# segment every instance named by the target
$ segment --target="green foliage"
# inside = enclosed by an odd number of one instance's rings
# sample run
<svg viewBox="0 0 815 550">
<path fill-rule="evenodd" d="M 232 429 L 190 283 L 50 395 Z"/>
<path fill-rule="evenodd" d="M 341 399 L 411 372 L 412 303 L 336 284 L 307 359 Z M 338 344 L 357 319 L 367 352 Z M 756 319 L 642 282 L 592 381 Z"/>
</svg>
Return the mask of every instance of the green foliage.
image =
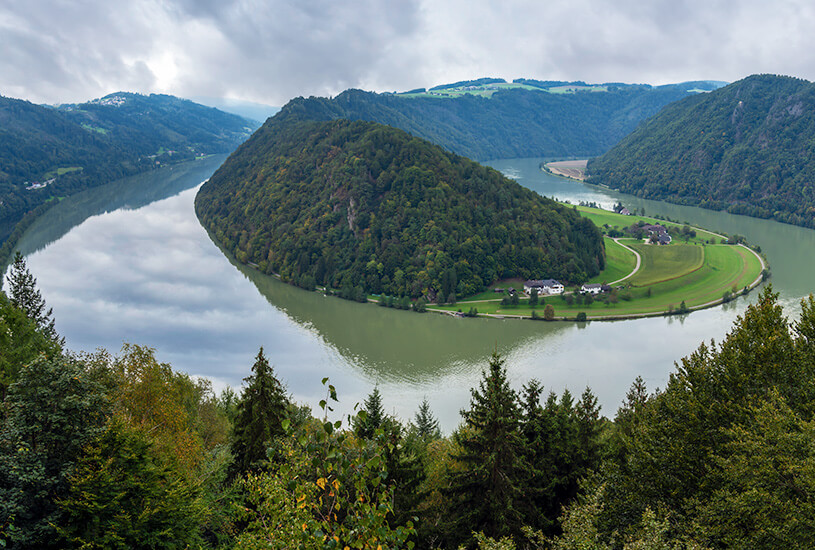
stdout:
<svg viewBox="0 0 815 550">
<path fill-rule="evenodd" d="M 523 478 L 523 464 L 521 455 L 523 444 L 519 430 L 521 414 L 516 393 L 510 388 L 503 359 L 495 351 L 477 389 L 472 389 L 470 409 L 460 411 L 465 423 L 455 438 L 462 451 L 454 457 L 460 466 L 450 477 L 449 486 L 444 492 L 448 499 L 450 528 L 447 535 L 454 544 L 468 540 L 470 532 L 480 531 L 490 537 L 519 536 L 523 522 L 519 508 L 522 498 L 520 482 Z"/>
<path fill-rule="evenodd" d="M 241 261 L 267 265 L 267 271 L 295 284 L 307 273 L 318 283 L 336 289 L 343 298 L 365 301 L 365 293 L 417 298 L 421 296 L 455 302 L 456 298 L 481 292 L 491 281 L 508 276 L 574 279 L 597 274 L 604 266 L 604 245 L 597 227 L 573 210 L 538 195 L 486 168 L 393 128 L 363 121 L 314 122 L 274 117 L 270 120 L 213 175 L 196 196 L 196 213 L 215 239 Z"/>
<path fill-rule="evenodd" d="M 157 164 L 191 159 L 197 154 L 228 153 L 248 136 L 255 124 L 245 119 L 170 96 L 117 93 L 95 102 L 53 108 L 13 99 L 0 97 L 0 119 L 4 120 L 0 133 L 0 240 L 19 238 L 21 231 L 15 231 L 15 225 L 22 221 L 26 225 L 48 208 L 48 200 L 55 196 L 67 196 L 82 190 L 154 168 Z M 27 184 L 47 181 L 56 178 L 43 189 L 26 189 Z M 0 250 L 0 263 L 5 261 L 12 248 L 3 246 Z M 123 99 L 121 105 L 104 105 L 105 101 L 115 97 Z"/>
<path fill-rule="evenodd" d="M 61 351 L 59 342 L 43 333 L 35 321 L 29 318 L 24 311 L 14 306 L 4 293 L 0 290 L 0 402 L 4 401 L 9 385 L 17 380 L 20 369 L 34 360 L 41 354 L 47 357 L 57 356 Z"/>
<path fill-rule="evenodd" d="M 815 392 L 810 382 L 815 372 L 812 349 L 815 309 L 812 297 L 804 302 L 801 320 L 791 325 L 783 315 L 776 295 L 769 286 L 761 294 L 757 304 L 750 306 L 721 344 L 702 345 L 697 351 L 682 360 L 664 391 L 648 399 L 641 383 L 629 393 L 629 402 L 618 414 L 614 456 L 604 472 L 607 483 L 601 522 L 606 533 L 616 529 L 628 534 L 647 508 L 667 511 L 685 519 L 680 530 L 714 546 L 773 547 L 759 531 L 763 526 L 790 541 L 795 540 L 793 524 L 808 517 L 809 511 L 803 504 L 809 491 L 809 452 L 795 442 L 803 440 L 815 413 Z M 763 455 L 777 474 L 746 471 L 760 461 Z M 790 490 L 784 492 L 778 484 L 782 477 Z M 800 509 L 800 514 L 788 514 L 786 510 Z M 722 524 L 727 513 L 732 522 Z"/>
<path fill-rule="evenodd" d="M 438 420 L 433 415 L 426 397 L 422 402 L 416 415 L 414 423 L 417 435 L 426 443 L 440 438 L 441 434 Z"/>
<path fill-rule="evenodd" d="M 533 288 L 530 292 L 530 296 L 528 302 L 530 306 L 535 306 L 537 305 L 539 300 L 537 288 Z"/>
<path fill-rule="evenodd" d="M 46 310 L 45 302 L 36 286 L 36 280 L 27 268 L 24 258 L 20 252 L 16 252 L 12 265 L 7 276 L 8 286 L 8 295 L 12 304 L 23 312 L 36 323 L 38 330 L 45 336 L 62 344 L 57 335 L 54 324 L 53 313 L 50 308 Z"/>
<path fill-rule="evenodd" d="M 288 415 L 289 401 L 282 385 L 274 375 L 274 371 L 265 357 L 261 346 L 252 368 L 252 375 L 244 379 L 247 384 L 243 391 L 237 407 L 237 415 L 233 429 L 232 452 L 234 459 L 232 474 L 236 476 L 262 469 L 268 459 L 268 450 L 273 441 L 286 433 L 283 424 Z"/>
<path fill-rule="evenodd" d="M 815 192 L 810 184 L 815 177 L 815 146 L 808 137 L 815 131 L 815 84 L 795 78 L 769 75 L 754 75 L 713 92 L 686 98 L 668 106 L 646 123 L 641 125 L 606 154 L 589 162 L 589 182 L 600 183 L 648 199 L 665 200 L 764 218 L 815 228 Z"/>
<path fill-rule="evenodd" d="M 21 368 L 17 381 L 11 384 L 5 404 L 5 417 L 0 428 L 0 537 L 18 548 L 61 548 L 56 538 L 56 525 L 60 524 L 60 511 L 57 505 L 58 500 L 67 496 L 69 485 L 68 479 L 84 446 L 102 431 L 109 407 L 106 388 L 82 362 L 60 357 L 42 357 Z"/>
<path fill-rule="evenodd" d="M 348 119 L 373 121 L 395 127 L 442 146 L 455 153 L 479 160 L 500 158 L 545 157 L 592 157 L 603 153 L 634 129 L 640 121 L 658 112 L 664 105 L 690 95 L 686 86 L 677 85 L 654 88 L 647 86 L 615 86 L 602 93 L 555 94 L 533 90 L 505 90 L 495 92 L 489 99 L 470 95 L 441 99 L 430 97 L 405 98 L 389 94 L 378 94 L 350 89 L 332 99 L 316 97 L 292 99 L 277 116 L 285 119 L 305 116 L 314 120 Z"/>
<path fill-rule="evenodd" d="M 389 483 L 390 475 L 387 466 L 391 444 L 385 432 L 379 431 L 372 441 L 361 440 L 342 428 L 342 422 L 321 422 L 316 420 L 303 424 L 282 443 L 281 461 L 272 471 L 249 475 L 242 483 L 250 505 L 244 510 L 248 526 L 238 538 L 236 548 L 249 549 L 276 547 L 292 547 L 312 549 L 351 548 L 412 548 L 415 542 L 407 540 L 415 531 L 411 523 L 394 527 L 389 522 L 393 509 L 394 490 Z M 336 393 L 330 390 L 330 399 L 336 399 Z M 321 405 L 328 411 L 327 402 Z"/>
<path fill-rule="evenodd" d="M 62 515 L 58 533 L 70 548 L 97 549 L 179 549 L 202 544 L 200 528 L 204 520 L 205 511 L 196 490 L 176 469 L 172 468 L 155 452 L 149 439 L 141 432 L 130 426 L 113 422 L 103 434 L 84 449 L 68 477 L 69 492 L 57 501 Z"/>
<path fill-rule="evenodd" d="M 715 492 L 701 501 L 696 521 L 700 530 L 718 546 L 750 548 L 806 547 L 810 545 L 815 537 L 813 529 L 815 486 L 815 451 L 812 444 L 815 433 L 815 421 L 802 419 L 802 415 L 793 411 L 781 395 L 775 391 L 766 400 L 751 408 L 749 421 L 730 428 L 726 434 L 728 442 L 722 452 L 715 457 L 717 465 Z"/>
<path fill-rule="evenodd" d="M 555 315 L 553 306 L 551 304 L 547 304 L 544 308 L 544 312 L 543 317 L 545 320 L 550 321 L 554 320 Z"/>
<path fill-rule="evenodd" d="M 385 414 L 378 386 L 372 391 L 366 398 L 363 407 L 358 415 L 354 419 L 353 425 L 354 431 L 360 438 L 367 439 L 373 438 L 377 431 L 383 427 L 383 424 L 391 420 Z"/>
</svg>

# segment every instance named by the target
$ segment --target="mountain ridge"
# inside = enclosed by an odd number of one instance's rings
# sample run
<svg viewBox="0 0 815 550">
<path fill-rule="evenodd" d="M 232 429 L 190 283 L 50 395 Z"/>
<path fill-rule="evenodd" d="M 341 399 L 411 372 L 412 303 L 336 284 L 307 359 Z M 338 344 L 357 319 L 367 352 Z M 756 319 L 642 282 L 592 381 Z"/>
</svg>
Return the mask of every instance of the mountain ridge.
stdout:
<svg viewBox="0 0 815 550">
<path fill-rule="evenodd" d="M 588 183 L 597 183 L 645 198 L 695 205 L 815 228 L 815 139 L 815 84 L 799 78 L 766 74 L 753 75 L 708 94 L 687 98 L 667 106 L 658 114 L 646 121 L 607 153 L 588 163 Z"/>
</svg>

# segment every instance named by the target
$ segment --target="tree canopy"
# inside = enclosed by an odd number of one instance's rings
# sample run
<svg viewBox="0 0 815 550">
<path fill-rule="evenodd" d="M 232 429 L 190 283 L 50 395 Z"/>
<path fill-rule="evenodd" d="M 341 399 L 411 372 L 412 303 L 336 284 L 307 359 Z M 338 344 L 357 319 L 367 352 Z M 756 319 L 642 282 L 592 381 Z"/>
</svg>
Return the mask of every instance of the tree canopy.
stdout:
<svg viewBox="0 0 815 550">
<path fill-rule="evenodd" d="M 815 133 L 815 84 L 797 78 L 769 75 L 754 75 L 709 93 L 686 98 L 665 107 L 601 157 L 591 160 L 588 165 L 589 182 L 601 184 L 648 199 L 669 201 L 753 216 L 815 228 L 815 188 L 810 184 L 815 178 L 815 144 L 809 137 Z"/>
<path fill-rule="evenodd" d="M 283 280 L 311 289 L 316 284 L 341 289 L 346 298 L 369 293 L 428 298 L 429 302 L 448 289 L 458 297 L 478 293 L 495 280 L 503 277 L 558 278 L 579 282 L 599 272 L 604 266 L 604 244 L 597 228 L 571 208 L 542 197 L 496 172 L 396 129 L 370 122 L 340 120 L 328 122 L 283 120 L 270 118 L 202 187 L 196 198 L 196 213 L 215 240 L 242 262 L 255 263 L 264 273 L 278 273 Z"/>
</svg>

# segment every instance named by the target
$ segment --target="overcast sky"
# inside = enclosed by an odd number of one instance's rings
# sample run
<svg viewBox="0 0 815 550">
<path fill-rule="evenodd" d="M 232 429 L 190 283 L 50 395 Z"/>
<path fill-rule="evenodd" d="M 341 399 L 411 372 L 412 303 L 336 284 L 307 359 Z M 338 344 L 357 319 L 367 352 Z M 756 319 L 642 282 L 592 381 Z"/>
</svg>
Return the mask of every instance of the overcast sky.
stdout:
<svg viewBox="0 0 815 550">
<path fill-rule="evenodd" d="M 754 73 L 786 74 L 812 80 L 815 76 L 815 4 L 809 0 L 265 0 L 130 0 L 122 3 L 105 0 L 4 0 L 0 5 L 0 94 L 45 103 L 84 101 L 117 91 L 158 92 L 182 96 L 231 97 L 279 106 L 297 95 L 334 95 L 351 86 L 376 91 L 404 90 L 485 76 L 565 80 L 610 81 L 657 84 L 702 79 L 733 81 Z"/>
</svg>

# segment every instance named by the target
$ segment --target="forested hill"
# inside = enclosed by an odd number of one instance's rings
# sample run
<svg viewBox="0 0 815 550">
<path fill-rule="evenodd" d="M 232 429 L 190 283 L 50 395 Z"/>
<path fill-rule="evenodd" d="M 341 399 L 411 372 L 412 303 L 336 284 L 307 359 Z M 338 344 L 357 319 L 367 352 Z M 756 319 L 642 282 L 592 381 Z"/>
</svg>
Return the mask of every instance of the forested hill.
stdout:
<svg viewBox="0 0 815 550">
<path fill-rule="evenodd" d="M 61 106 L 57 108 L 37 105 L 21 100 L 0 97 L 0 244 L 4 241 L 25 214 L 57 198 L 66 196 L 80 190 L 153 168 L 158 165 L 192 158 L 202 155 L 230 152 L 250 134 L 257 124 L 242 118 L 170 96 L 117 93 L 88 103 Z"/>
<path fill-rule="evenodd" d="M 279 273 L 283 279 L 312 289 L 316 283 L 343 289 L 343 294 L 364 292 L 430 298 L 448 290 L 462 297 L 478 292 L 500 277 L 557 278 L 579 282 L 599 272 L 604 265 L 604 247 L 598 229 L 572 209 L 542 197 L 492 170 L 392 127 L 364 121 L 308 121 L 272 117 L 224 163 L 200 190 L 195 200 L 197 215 L 216 240 L 242 262 L 254 262 L 265 273 Z"/>
<path fill-rule="evenodd" d="M 546 86 L 566 84 L 519 80 L 525 88 L 499 89 L 487 97 L 466 93 L 456 97 L 436 97 L 425 94 L 414 95 L 380 94 L 350 89 L 332 99 L 316 97 L 292 99 L 277 116 L 284 118 L 292 116 L 324 120 L 340 118 L 355 120 L 369 120 L 396 127 L 440 145 L 460 155 L 479 160 L 526 157 L 584 157 L 601 155 L 630 132 L 643 120 L 659 111 L 664 105 L 696 93 L 695 89 L 717 87 L 717 83 L 699 82 L 653 87 L 645 85 L 602 85 L 602 91 L 580 91 L 573 93 L 551 93 Z"/>
<path fill-rule="evenodd" d="M 603 156 L 589 162 L 589 181 L 647 198 L 696 205 L 811 227 L 815 224 L 815 84 L 795 78 L 769 75 L 754 75 L 710 93 L 688 98 L 668 106 Z"/>
</svg>

